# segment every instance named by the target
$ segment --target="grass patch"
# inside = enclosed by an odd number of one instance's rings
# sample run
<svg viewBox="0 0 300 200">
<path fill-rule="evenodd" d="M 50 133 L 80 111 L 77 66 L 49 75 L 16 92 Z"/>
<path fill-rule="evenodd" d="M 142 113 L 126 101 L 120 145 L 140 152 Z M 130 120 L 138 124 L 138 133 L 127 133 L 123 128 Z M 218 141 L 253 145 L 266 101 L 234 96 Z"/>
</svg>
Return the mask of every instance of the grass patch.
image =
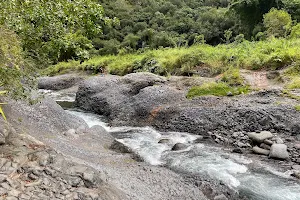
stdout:
<svg viewBox="0 0 300 200">
<path fill-rule="evenodd" d="M 188 48 L 169 48 L 146 51 L 142 53 L 97 56 L 80 64 L 76 61 L 72 61 L 65 63 L 60 63 L 45 70 L 44 74 L 52 75 L 56 73 L 63 73 L 69 70 L 93 70 L 97 72 L 99 68 L 105 69 L 107 73 L 122 75 L 133 72 L 143 71 L 147 71 L 162 75 L 191 75 L 196 71 L 204 67 L 210 69 L 211 75 L 222 73 L 231 69 L 252 69 L 250 70 L 265 69 L 275 70 L 289 66 L 298 61 L 300 62 L 300 39 L 273 39 L 271 40 L 253 42 L 245 41 L 238 44 L 225 44 L 214 46 L 204 44 L 192 46 Z M 238 75 L 235 80 L 239 82 Z"/>
<path fill-rule="evenodd" d="M 300 77 L 293 77 L 291 80 L 286 86 L 287 89 L 300 89 Z"/>
<path fill-rule="evenodd" d="M 212 95 L 217 96 L 227 96 L 230 92 L 231 94 L 232 95 L 238 95 L 248 93 L 250 90 L 248 86 L 239 86 L 233 87 L 226 83 L 222 82 L 216 83 L 218 82 L 209 82 L 211 83 L 206 83 L 200 86 L 195 86 L 190 89 L 187 95 L 187 98 L 191 99 L 195 97 L 202 96 Z"/>
<path fill-rule="evenodd" d="M 296 111 L 300 111 L 300 105 L 295 105 L 294 107 Z"/>
</svg>

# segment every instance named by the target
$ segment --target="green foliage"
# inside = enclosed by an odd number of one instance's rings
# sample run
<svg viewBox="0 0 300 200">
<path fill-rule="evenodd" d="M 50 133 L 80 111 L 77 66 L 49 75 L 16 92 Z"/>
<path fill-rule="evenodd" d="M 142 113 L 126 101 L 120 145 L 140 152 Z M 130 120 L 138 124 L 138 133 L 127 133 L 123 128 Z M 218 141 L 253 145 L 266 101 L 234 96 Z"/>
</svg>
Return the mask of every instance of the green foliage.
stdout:
<svg viewBox="0 0 300 200">
<path fill-rule="evenodd" d="M 207 1 L 187 0 L 180 1 L 168 0 L 159 0 L 155 1 L 149 0 L 141 0 L 137 3 L 136 1 L 116 0 L 102 0 L 101 3 L 109 17 L 118 17 L 121 23 L 117 26 L 105 27 L 103 31 L 104 35 L 98 35 L 99 41 L 109 41 L 113 39 L 117 40 L 121 45 L 121 52 L 133 52 L 136 50 L 158 49 L 164 47 L 183 47 L 190 46 L 194 44 L 202 44 L 206 42 L 210 44 L 218 44 L 223 42 L 223 34 L 225 30 L 232 30 L 232 37 L 238 35 L 239 31 L 239 25 L 234 14 L 227 12 L 230 0 L 211 0 Z M 105 49 L 109 48 L 110 43 L 100 42 L 103 44 L 97 53 L 100 55 L 111 54 L 111 53 L 101 49 Z"/>
<path fill-rule="evenodd" d="M 281 37 L 286 37 L 289 33 L 291 29 L 292 21 L 292 19 L 288 12 L 287 12 L 283 10 L 279 10 L 272 8 L 268 13 L 264 15 L 264 20 L 263 22 L 267 32 L 268 36 Z"/>
<path fill-rule="evenodd" d="M 97 56 L 80 64 L 79 62 L 73 63 L 61 63 L 57 65 L 49 67 L 46 71 L 47 74 L 54 74 L 57 72 L 62 73 L 65 69 L 65 65 L 70 70 L 79 70 L 104 68 L 110 73 L 121 75 L 136 71 L 148 71 L 163 75 L 167 74 L 176 75 L 192 75 L 198 68 L 205 67 L 211 69 L 211 75 L 222 73 L 229 69 L 234 71 L 229 73 L 236 74 L 236 82 L 242 82 L 239 78 L 237 69 L 241 68 L 250 70 L 265 69 L 275 70 L 290 66 L 300 61 L 300 39 L 272 39 L 270 40 L 254 42 L 244 41 L 240 43 L 234 43 L 226 45 L 211 46 L 209 45 L 197 45 L 187 48 L 169 48 L 154 50 L 149 50 L 142 53 L 135 53 L 101 56 Z"/>
<path fill-rule="evenodd" d="M 26 91 L 25 84 L 32 81 L 28 75 L 30 68 L 30 63 L 26 60 L 24 60 L 20 41 L 15 33 L 4 28 L 0 26 L 0 89 L 7 91 L 8 95 L 18 98 L 23 96 L 25 91 Z"/>
<path fill-rule="evenodd" d="M 283 7 L 283 5 L 282 1 L 278 0 L 233 0 L 230 9 L 236 13 L 240 18 L 241 19 L 244 26 L 244 33 L 249 39 L 252 34 L 254 29 L 258 24 L 262 22 L 263 16 L 265 13 L 269 12 L 271 8 L 278 8 L 278 9 Z M 258 32 L 253 33 L 256 35 L 257 33 Z"/>
<path fill-rule="evenodd" d="M 215 96 L 225 96 L 229 94 L 229 93 L 232 95 L 237 95 L 244 94 L 249 92 L 249 88 L 246 86 L 232 87 L 227 84 L 228 83 L 221 82 L 217 83 L 216 82 L 212 82 L 208 83 L 204 83 L 203 85 L 199 86 L 195 86 L 190 89 L 186 97 L 191 99 L 200 96 L 214 95 Z"/>
<path fill-rule="evenodd" d="M 224 73 L 221 80 L 226 83 L 230 86 L 240 86 L 244 84 L 244 81 L 241 75 L 240 74 L 240 69 L 238 68 L 234 68 L 232 67 Z"/>
<path fill-rule="evenodd" d="M 295 105 L 294 107 L 296 111 L 300 111 L 300 105 Z"/>
<path fill-rule="evenodd" d="M 292 28 L 291 32 L 290 37 L 294 39 L 299 38 L 300 38 L 300 23 L 299 23 L 294 26 Z"/>
<path fill-rule="evenodd" d="M 0 5 L 0 23 L 4 24 L 9 28 L 16 32 L 20 36 L 23 48 L 26 52 L 28 56 L 32 57 L 38 65 L 43 66 L 60 61 L 74 58 L 75 59 L 84 59 L 88 57 L 88 51 L 91 47 L 91 43 L 89 40 L 97 34 L 101 33 L 102 27 L 106 20 L 103 16 L 103 11 L 102 6 L 92 0 L 78 0 L 74 1 L 64 0 L 28 0 L 24 1 L 14 0 L 3 0 Z"/>
<path fill-rule="evenodd" d="M 4 120 L 6 121 L 6 117 L 4 112 L 2 108 L 2 105 L 6 104 L 4 103 L 0 103 L 0 113 Z M 5 91 L 0 91 L 0 96 L 5 94 L 7 92 Z"/>
<path fill-rule="evenodd" d="M 287 89 L 300 89 L 300 77 L 293 77 L 292 79 L 286 86 Z"/>
</svg>

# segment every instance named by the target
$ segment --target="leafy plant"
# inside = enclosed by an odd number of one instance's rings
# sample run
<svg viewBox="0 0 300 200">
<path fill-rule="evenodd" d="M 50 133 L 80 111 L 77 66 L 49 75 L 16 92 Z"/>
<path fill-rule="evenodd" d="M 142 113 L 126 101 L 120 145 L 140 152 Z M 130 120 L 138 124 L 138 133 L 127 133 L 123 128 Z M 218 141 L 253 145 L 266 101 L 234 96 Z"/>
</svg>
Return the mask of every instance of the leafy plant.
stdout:
<svg viewBox="0 0 300 200">
<path fill-rule="evenodd" d="M 24 1 L 14 0 L 3 0 L 0 5 L 0 24 L 4 24 L 10 29 L 16 32 L 20 37 L 22 42 L 22 46 L 25 50 L 28 56 L 32 57 L 36 63 L 42 66 L 73 58 L 85 58 L 88 53 L 87 51 L 90 47 L 90 42 L 88 39 L 102 32 L 102 25 L 106 23 L 109 20 L 103 16 L 103 10 L 102 6 L 93 0 L 78 0 L 74 1 L 64 0 L 28 0 Z"/>
</svg>

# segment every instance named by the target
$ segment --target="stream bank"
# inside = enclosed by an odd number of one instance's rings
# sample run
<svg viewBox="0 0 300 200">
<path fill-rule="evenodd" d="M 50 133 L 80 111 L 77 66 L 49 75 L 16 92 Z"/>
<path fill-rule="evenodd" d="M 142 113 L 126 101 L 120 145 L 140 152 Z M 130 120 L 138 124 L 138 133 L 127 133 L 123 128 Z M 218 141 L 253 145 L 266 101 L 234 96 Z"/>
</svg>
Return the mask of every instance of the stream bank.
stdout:
<svg viewBox="0 0 300 200">
<path fill-rule="evenodd" d="M 201 84 L 202 79 L 188 78 L 177 78 L 173 77 L 169 80 L 147 73 L 137 73 L 122 77 L 114 76 L 96 76 L 80 82 L 76 96 L 75 105 L 85 110 L 91 111 L 104 116 L 110 126 L 154 126 L 160 133 L 151 128 L 151 131 L 132 127 L 125 131 L 120 130 L 112 134 L 136 156 L 141 159 L 151 164 L 166 166 L 181 175 L 185 174 L 185 179 L 192 178 L 195 185 L 201 185 L 207 173 L 210 181 L 212 177 L 222 182 L 214 184 L 238 188 L 240 196 L 227 196 L 232 192 L 221 194 L 226 196 L 230 199 L 240 198 L 244 195 L 251 199 L 283 199 L 282 192 L 289 193 L 289 199 L 297 199 L 298 184 L 296 179 L 290 176 L 294 173 L 299 163 L 299 134 L 296 122 L 299 118 L 299 113 L 293 108 L 297 101 L 281 96 L 281 91 L 277 89 L 257 92 L 236 97 L 202 97 L 191 101 L 185 98 L 186 91 L 192 84 Z M 184 150 L 179 154 L 173 152 L 169 153 L 174 143 L 164 146 L 157 140 L 157 134 L 166 133 L 171 131 L 192 133 L 198 137 L 196 141 L 203 144 L 195 145 L 192 141 L 188 142 L 188 150 Z M 271 159 L 264 155 L 256 155 L 252 153 L 256 144 L 262 147 L 258 150 L 267 151 L 267 145 L 276 143 L 283 143 L 287 148 L 289 158 L 282 161 Z M 266 131 L 273 136 L 270 141 L 257 141 L 249 136 L 253 130 L 259 138 Z M 240 162 L 250 158 L 255 163 L 261 163 L 256 165 Z M 202 190 L 210 200 L 219 195 L 210 195 L 208 191 Z M 232 154 L 231 151 L 244 154 L 245 158 L 239 159 L 232 157 L 240 157 L 240 154 Z M 158 159 L 149 159 L 154 151 Z M 207 170 L 211 168 L 215 171 L 221 171 L 223 175 Z M 202 159 L 207 159 L 209 163 L 203 164 Z M 210 166 L 220 166 L 222 170 Z M 193 177 L 201 177 L 197 182 Z M 187 170 L 185 167 L 195 165 Z M 207 154 L 203 156 L 203 148 Z M 203 170 L 202 165 L 208 168 Z M 272 185 L 273 189 L 266 186 Z M 217 149 L 212 147 L 217 145 Z M 176 161 L 180 160 L 179 165 Z"/>
</svg>

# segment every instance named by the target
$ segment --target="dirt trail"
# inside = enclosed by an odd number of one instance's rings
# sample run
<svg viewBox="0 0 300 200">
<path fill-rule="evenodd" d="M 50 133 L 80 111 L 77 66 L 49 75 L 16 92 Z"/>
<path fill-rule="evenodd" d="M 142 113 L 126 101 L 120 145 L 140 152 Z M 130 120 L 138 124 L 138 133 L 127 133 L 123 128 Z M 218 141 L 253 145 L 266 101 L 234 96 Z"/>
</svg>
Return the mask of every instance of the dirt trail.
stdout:
<svg viewBox="0 0 300 200">
<path fill-rule="evenodd" d="M 283 84 L 277 81 L 276 82 L 276 77 L 274 78 L 268 78 L 268 74 L 271 72 L 265 71 L 255 71 L 245 70 L 241 70 L 241 75 L 250 86 L 254 89 L 260 89 L 258 90 L 265 89 L 281 89 L 283 88 Z"/>
</svg>

